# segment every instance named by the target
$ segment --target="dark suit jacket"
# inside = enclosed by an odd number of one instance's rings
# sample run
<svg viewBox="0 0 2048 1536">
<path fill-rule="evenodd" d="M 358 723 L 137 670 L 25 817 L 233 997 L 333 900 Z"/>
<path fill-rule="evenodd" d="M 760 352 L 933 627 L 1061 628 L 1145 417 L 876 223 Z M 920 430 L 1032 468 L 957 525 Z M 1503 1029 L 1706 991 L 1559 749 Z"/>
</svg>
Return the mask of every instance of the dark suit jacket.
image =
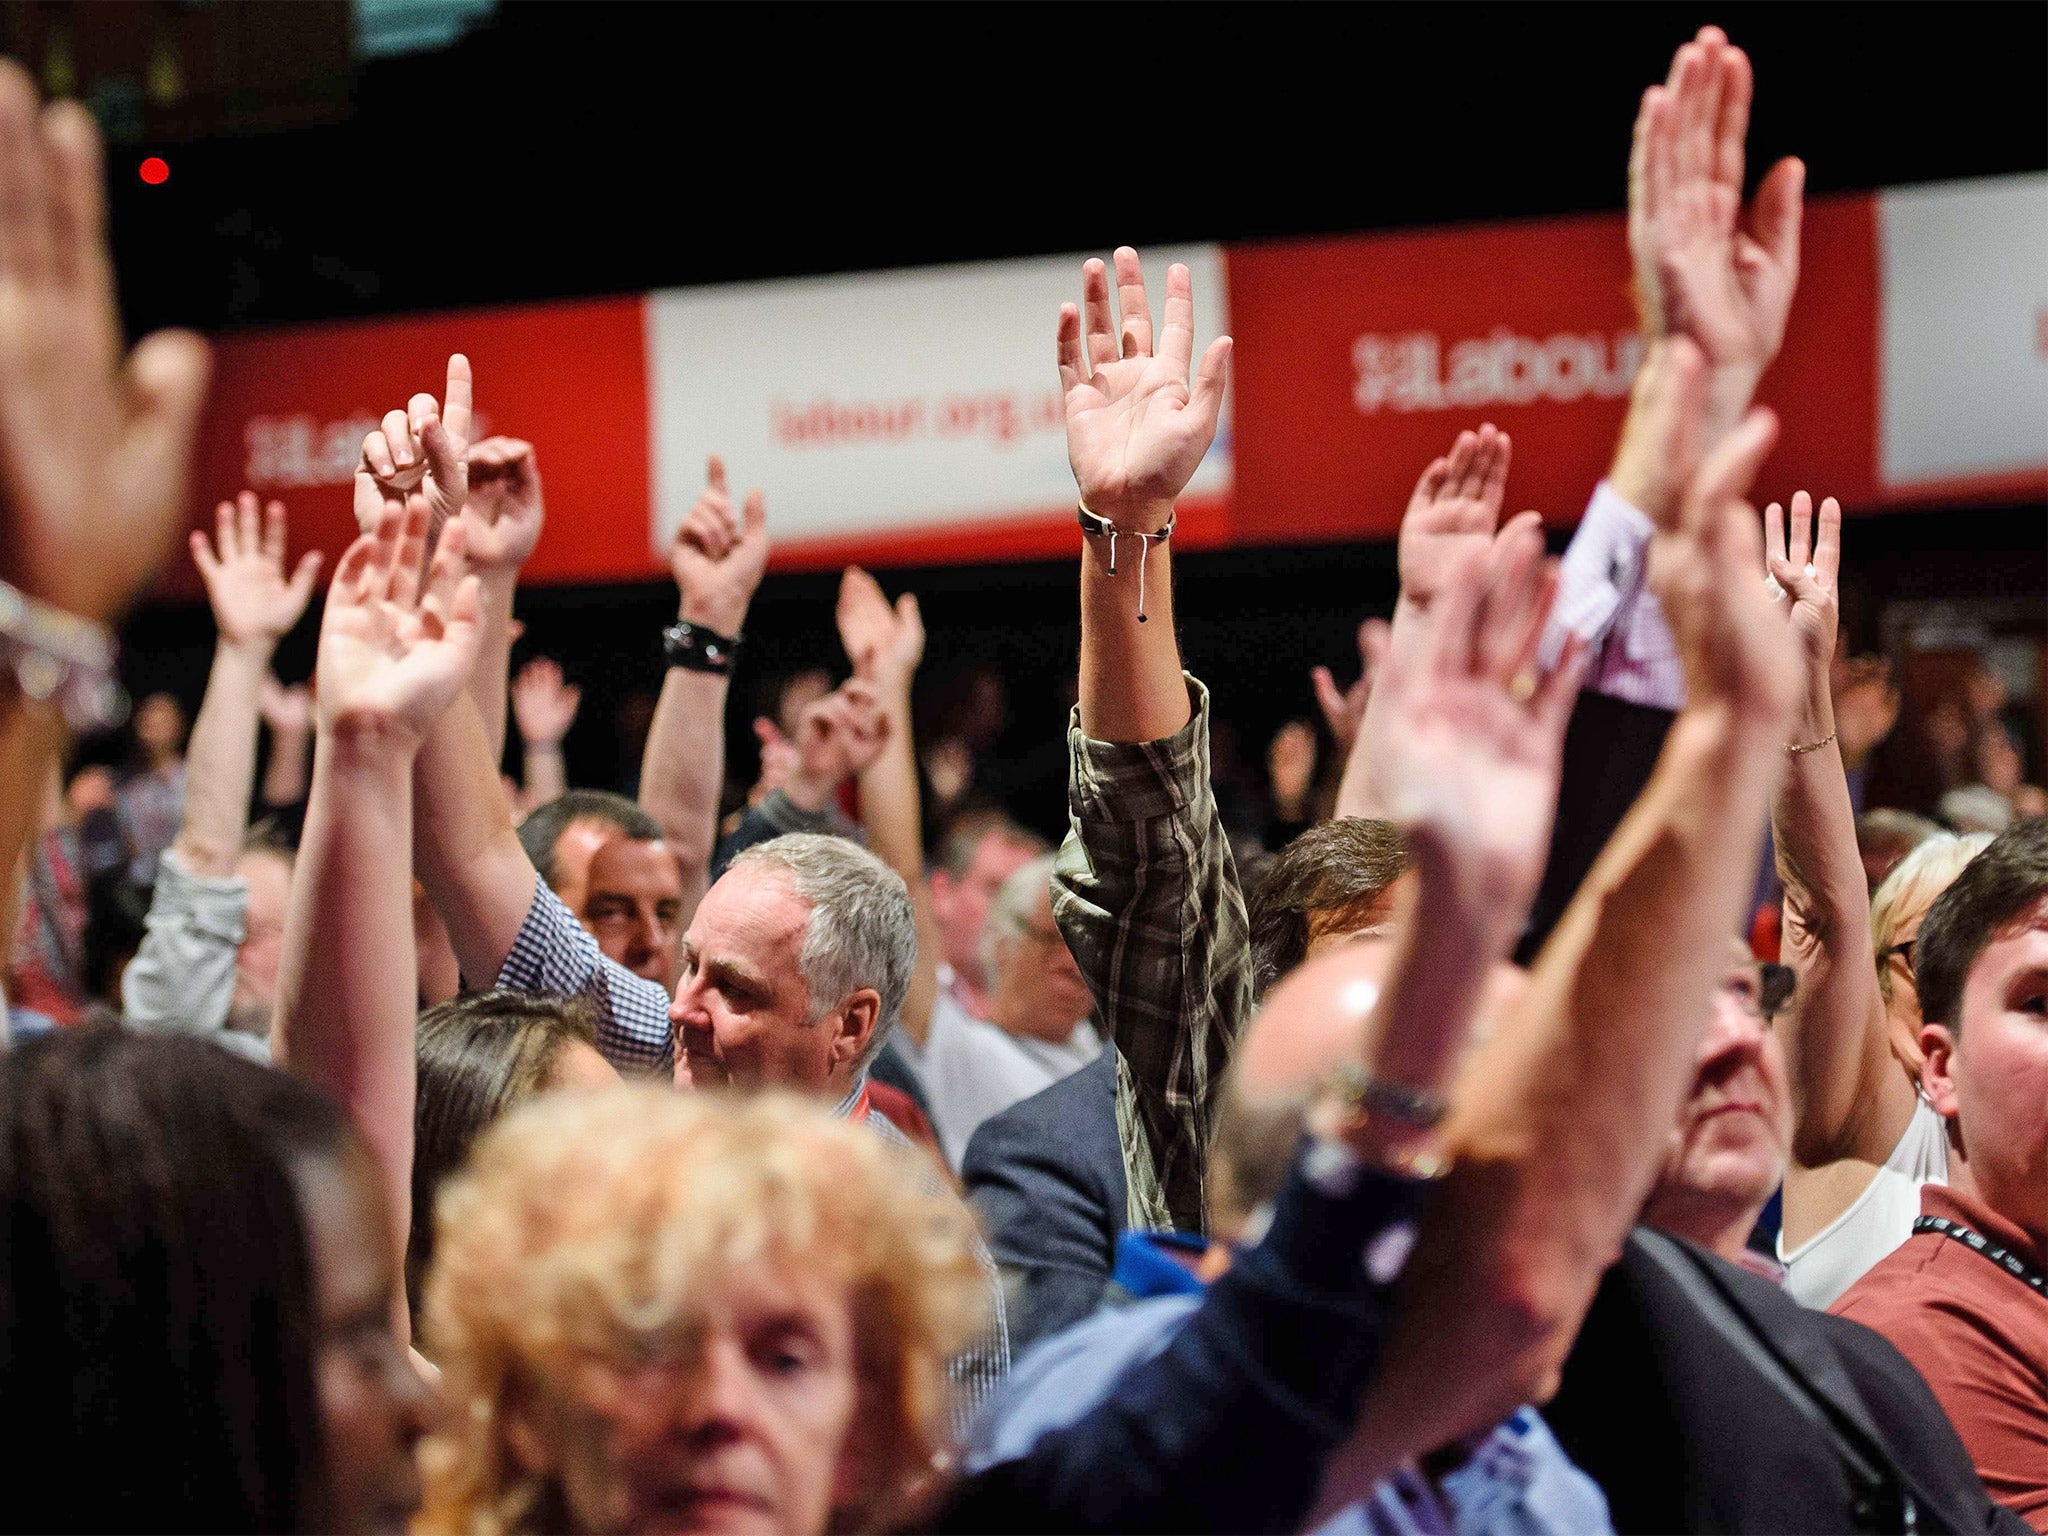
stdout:
<svg viewBox="0 0 2048 1536">
<path fill-rule="evenodd" d="M 1542 1412 L 1566 1451 L 1606 1492 L 1617 1532 L 1896 1530 L 1898 1501 L 1861 1484 L 1837 1447 L 1836 1433 L 1852 1439 L 1913 1500 L 1920 1530 L 2026 1532 L 2023 1521 L 1992 1504 L 1936 1398 L 1910 1364 L 1874 1331 L 1798 1305 L 1776 1285 L 1688 1244 L 1637 1232 L 1605 1278 L 1563 1373 L 1560 1391 Z M 1804 1413 L 1731 1333 L 1740 1330 L 1818 1401 L 1820 1418 Z M 1719 1317 L 1698 1299 L 1700 1287 L 1726 1304 Z"/>
<path fill-rule="evenodd" d="M 966 1193 L 983 1219 L 994 1258 L 1007 1284 L 1013 1354 L 1089 1315 L 1098 1307 L 1113 1270 L 1116 1239 L 1124 1226 L 1127 1187 L 1115 1111 L 1116 1060 L 1114 1047 L 1107 1047 L 1097 1061 L 982 1123 L 971 1138 L 961 1169 Z"/>
</svg>

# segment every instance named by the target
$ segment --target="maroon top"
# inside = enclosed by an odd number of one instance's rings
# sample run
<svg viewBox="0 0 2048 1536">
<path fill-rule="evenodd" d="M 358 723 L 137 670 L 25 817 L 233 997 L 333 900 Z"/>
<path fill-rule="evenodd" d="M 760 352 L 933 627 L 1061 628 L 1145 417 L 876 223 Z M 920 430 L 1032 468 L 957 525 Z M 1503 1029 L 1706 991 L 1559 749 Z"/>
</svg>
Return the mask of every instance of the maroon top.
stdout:
<svg viewBox="0 0 2048 1536">
<path fill-rule="evenodd" d="M 1992 1260 L 1951 1236 L 1919 1232 L 1867 1272 L 1829 1310 L 1879 1331 L 1918 1369 L 1946 1411 L 1992 1497 L 2023 1516 L 2036 1530 L 2048 1532 L 2048 1298 Z M 2040 1271 L 2048 1271 L 2041 1248 L 2014 1225 L 1950 1188 L 1928 1184 L 1922 1190 L 1922 1212 L 1970 1228 Z"/>
</svg>

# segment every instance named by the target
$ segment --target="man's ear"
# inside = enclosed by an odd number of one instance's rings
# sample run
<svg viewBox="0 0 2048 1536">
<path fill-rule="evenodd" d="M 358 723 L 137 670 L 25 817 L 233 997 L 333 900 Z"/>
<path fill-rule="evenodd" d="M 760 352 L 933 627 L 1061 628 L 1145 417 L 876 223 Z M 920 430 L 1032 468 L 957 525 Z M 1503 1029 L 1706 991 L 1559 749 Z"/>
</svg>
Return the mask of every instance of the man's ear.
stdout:
<svg viewBox="0 0 2048 1536">
<path fill-rule="evenodd" d="M 839 1020 L 832 1048 L 832 1059 L 836 1065 L 858 1059 L 867 1046 L 879 1022 L 880 995 L 874 988 L 861 988 L 850 994 L 839 1010 Z"/>
<path fill-rule="evenodd" d="M 1952 1121 L 1960 1114 L 1953 1073 L 1956 1044 L 1950 1027 L 1939 1024 L 1924 1024 L 1920 1032 L 1920 1044 L 1924 1059 L 1920 1074 L 1922 1088 L 1937 1113 Z"/>
</svg>

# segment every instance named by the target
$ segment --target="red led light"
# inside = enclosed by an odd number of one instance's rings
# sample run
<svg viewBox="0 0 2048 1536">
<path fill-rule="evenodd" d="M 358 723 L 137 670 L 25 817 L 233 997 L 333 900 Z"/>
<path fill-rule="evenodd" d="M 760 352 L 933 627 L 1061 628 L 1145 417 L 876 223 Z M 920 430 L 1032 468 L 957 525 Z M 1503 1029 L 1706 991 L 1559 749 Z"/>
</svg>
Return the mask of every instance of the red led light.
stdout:
<svg viewBox="0 0 2048 1536">
<path fill-rule="evenodd" d="M 163 158 L 152 156 L 143 160 L 138 169 L 138 174 L 143 182 L 150 185 L 159 185 L 167 181 L 170 171 L 168 164 Z"/>
</svg>

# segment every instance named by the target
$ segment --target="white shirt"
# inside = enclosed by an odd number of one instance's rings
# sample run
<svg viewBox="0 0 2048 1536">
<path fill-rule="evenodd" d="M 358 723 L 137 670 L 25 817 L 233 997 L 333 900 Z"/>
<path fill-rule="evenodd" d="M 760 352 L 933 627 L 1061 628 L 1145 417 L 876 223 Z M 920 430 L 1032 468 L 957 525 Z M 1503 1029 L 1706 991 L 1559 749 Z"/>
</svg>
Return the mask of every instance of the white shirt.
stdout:
<svg viewBox="0 0 2048 1536">
<path fill-rule="evenodd" d="M 897 1047 L 924 1089 L 934 1128 L 949 1164 L 958 1172 L 971 1136 L 985 1119 L 1048 1087 L 1096 1059 L 1102 1047 L 1099 1036 L 1089 1021 L 1079 1022 L 1066 1041 L 1055 1043 L 1008 1033 L 990 1023 L 973 1018 L 949 991 L 941 989 L 934 1001 L 929 1032 L 922 1048 L 915 1046 L 906 1032 L 898 1032 Z"/>
<path fill-rule="evenodd" d="M 1800 1304 L 1820 1310 L 1828 1307 L 1878 1261 L 1906 1242 L 1921 1210 L 1920 1189 L 1925 1184 L 1948 1184 L 1948 1147 L 1945 1121 L 1924 1098 L 1916 1096 L 1913 1117 L 1884 1165 L 1876 1171 L 1869 1185 L 1840 1216 L 1796 1249 L 1786 1253 L 1781 1232 L 1777 1252 L 1787 1269 L 1786 1288 Z"/>
</svg>

